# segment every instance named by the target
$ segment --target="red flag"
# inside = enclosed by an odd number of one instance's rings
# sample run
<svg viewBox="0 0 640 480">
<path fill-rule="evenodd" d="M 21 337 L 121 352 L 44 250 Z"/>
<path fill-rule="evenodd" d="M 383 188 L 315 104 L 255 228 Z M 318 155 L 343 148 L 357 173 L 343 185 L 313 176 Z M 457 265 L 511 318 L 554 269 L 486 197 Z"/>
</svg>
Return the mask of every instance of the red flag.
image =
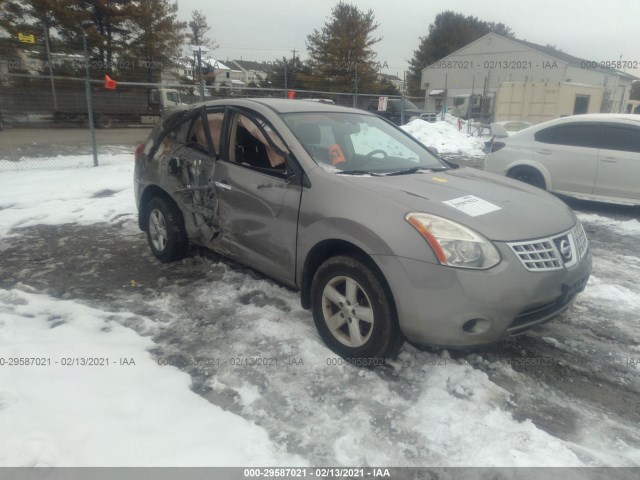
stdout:
<svg viewBox="0 0 640 480">
<path fill-rule="evenodd" d="M 115 90 L 117 86 L 117 82 L 109 77 L 108 75 L 105 75 L 105 89 L 111 90 Z"/>
</svg>

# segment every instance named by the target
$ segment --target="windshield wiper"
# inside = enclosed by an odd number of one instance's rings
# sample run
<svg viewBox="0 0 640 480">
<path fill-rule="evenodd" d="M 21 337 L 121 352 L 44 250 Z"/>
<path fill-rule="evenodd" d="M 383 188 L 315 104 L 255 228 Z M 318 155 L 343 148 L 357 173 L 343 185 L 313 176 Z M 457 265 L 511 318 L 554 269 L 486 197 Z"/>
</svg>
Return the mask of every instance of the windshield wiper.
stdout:
<svg viewBox="0 0 640 480">
<path fill-rule="evenodd" d="M 359 170 L 355 169 L 357 170 L 342 170 L 336 173 L 340 174 L 351 175 L 363 175 L 380 176 L 380 174 L 368 171 L 369 170 Z"/>
<path fill-rule="evenodd" d="M 410 174 L 419 173 L 417 172 L 423 173 L 439 171 L 447 170 L 447 167 L 435 167 L 431 168 L 419 167 L 412 167 L 405 169 L 396 171 L 386 174 L 386 176 L 392 176 Z"/>
</svg>

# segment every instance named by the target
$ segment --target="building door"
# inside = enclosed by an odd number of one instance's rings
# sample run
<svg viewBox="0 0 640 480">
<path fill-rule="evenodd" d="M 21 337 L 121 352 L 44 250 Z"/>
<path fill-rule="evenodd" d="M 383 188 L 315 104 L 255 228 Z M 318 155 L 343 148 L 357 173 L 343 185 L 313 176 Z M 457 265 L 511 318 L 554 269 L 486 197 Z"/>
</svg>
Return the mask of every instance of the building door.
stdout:
<svg viewBox="0 0 640 480">
<path fill-rule="evenodd" d="M 589 95 L 576 95 L 574 106 L 573 114 L 584 114 L 588 112 L 589 103 L 590 97 Z"/>
</svg>

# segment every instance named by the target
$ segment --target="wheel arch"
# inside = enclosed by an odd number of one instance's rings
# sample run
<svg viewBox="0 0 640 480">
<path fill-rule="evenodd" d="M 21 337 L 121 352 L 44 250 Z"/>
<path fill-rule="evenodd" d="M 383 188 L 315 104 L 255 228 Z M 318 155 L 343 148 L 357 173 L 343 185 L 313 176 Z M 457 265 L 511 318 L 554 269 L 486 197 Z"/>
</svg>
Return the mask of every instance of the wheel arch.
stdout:
<svg viewBox="0 0 640 480">
<path fill-rule="evenodd" d="M 546 190 L 551 192 L 553 184 L 552 186 L 551 176 L 547 168 L 543 165 L 537 162 L 531 160 L 521 159 L 512 162 L 507 165 L 504 171 L 506 176 L 512 170 L 516 168 L 522 167 L 526 167 L 531 168 L 535 170 L 541 174 L 545 182 Z"/>
<path fill-rule="evenodd" d="M 356 257 L 362 261 L 374 271 L 386 292 L 391 303 L 391 308 L 397 319 L 397 311 L 393 294 L 386 278 L 381 269 L 375 261 L 373 257 L 366 253 L 363 249 L 348 241 L 339 239 L 327 239 L 318 243 L 311 248 L 305 259 L 300 285 L 300 289 L 301 301 L 303 308 L 307 309 L 311 308 L 311 285 L 316 272 L 321 265 L 329 258 L 340 255 L 351 255 Z"/>
<path fill-rule="evenodd" d="M 178 211 L 182 212 L 175 200 L 162 188 L 155 184 L 149 184 L 144 190 L 140 198 L 138 216 L 138 223 L 140 230 L 145 231 L 147 230 L 147 223 L 148 217 L 147 206 L 151 199 L 157 196 L 162 198 L 176 206 Z"/>
</svg>

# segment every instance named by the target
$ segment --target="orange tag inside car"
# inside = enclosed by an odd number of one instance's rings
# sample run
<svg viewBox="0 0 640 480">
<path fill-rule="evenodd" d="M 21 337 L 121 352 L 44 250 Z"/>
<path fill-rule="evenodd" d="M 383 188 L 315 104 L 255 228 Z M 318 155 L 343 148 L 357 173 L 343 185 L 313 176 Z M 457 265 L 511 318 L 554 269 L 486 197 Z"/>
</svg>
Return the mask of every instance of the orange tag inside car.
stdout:
<svg viewBox="0 0 640 480">
<path fill-rule="evenodd" d="M 330 146 L 328 150 L 330 160 L 332 165 L 334 166 L 338 164 L 346 161 L 346 160 L 340 147 L 337 143 Z"/>
</svg>

